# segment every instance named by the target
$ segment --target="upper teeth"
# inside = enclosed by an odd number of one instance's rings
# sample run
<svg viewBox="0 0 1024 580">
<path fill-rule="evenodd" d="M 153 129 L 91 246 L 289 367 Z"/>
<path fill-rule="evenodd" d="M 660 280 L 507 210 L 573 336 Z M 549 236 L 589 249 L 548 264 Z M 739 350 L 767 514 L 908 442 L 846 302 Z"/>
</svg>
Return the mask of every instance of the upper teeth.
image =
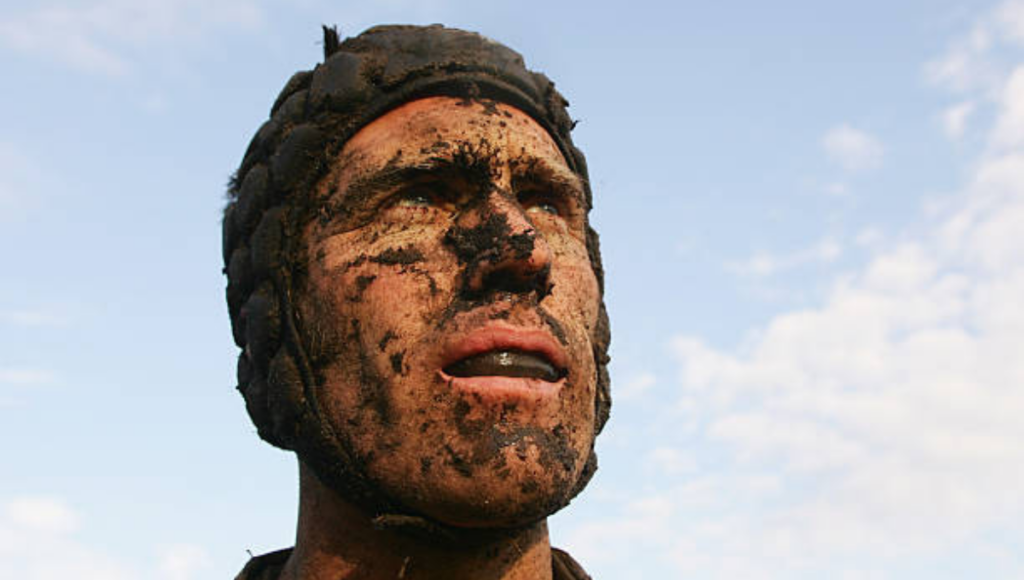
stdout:
<svg viewBox="0 0 1024 580">
<path fill-rule="evenodd" d="M 562 376 L 562 372 L 542 356 L 538 354 L 513 350 L 500 350 L 481 353 L 465 358 L 445 368 L 445 372 L 453 376 L 463 377 L 474 376 L 501 376 L 535 378 L 551 382 L 558 380 Z"/>
</svg>

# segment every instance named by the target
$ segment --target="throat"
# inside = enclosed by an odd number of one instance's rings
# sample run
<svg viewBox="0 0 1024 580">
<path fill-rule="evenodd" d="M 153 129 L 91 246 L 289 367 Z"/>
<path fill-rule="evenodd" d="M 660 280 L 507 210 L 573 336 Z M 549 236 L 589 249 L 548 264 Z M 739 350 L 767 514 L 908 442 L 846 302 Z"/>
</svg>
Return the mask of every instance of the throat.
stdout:
<svg viewBox="0 0 1024 580">
<path fill-rule="evenodd" d="M 328 488 L 306 481 L 300 496 L 300 514 L 296 545 L 282 567 L 278 580 L 342 580 L 346 579 L 391 580 L 398 578 L 414 578 L 428 580 L 552 580 L 553 568 L 546 519 L 521 528 L 476 530 L 437 525 L 446 532 L 438 534 L 434 524 L 423 526 L 428 520 L 411 516 L 386 516 L 382 521 L 348 503 Z"/>
</svg>

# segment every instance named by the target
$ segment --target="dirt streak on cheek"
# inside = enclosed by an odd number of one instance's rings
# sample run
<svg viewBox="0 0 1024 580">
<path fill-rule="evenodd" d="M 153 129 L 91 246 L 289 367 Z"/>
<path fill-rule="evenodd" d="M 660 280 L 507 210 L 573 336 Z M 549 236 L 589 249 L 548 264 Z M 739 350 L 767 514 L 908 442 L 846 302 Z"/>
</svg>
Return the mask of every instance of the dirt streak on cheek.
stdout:
<svg viewBox="0 0 1024 580">
<path fill-rule="evenodd" d="M 568 340 L 563 326 L 560 321 L 546 310 L 545 308 L 538 306 L 537 311 L 544 322 L 550 329 L 555 338 L 564 346 L 568 346 Z"/>
<path fill-rule="evenodd" d="M 352 318 L 351 323 L 351 331 L 348 337 L 349 344 L 354 346 L 358 351 L 359 369 L 359 410 L 373 410 L 381 422 L 386 425 L 391 424 L 393 417 L 393 406 L 387 384 L 375 368 L 374 361 L 363 342 L 362 325 L 358 319 Z"/>
</svg>

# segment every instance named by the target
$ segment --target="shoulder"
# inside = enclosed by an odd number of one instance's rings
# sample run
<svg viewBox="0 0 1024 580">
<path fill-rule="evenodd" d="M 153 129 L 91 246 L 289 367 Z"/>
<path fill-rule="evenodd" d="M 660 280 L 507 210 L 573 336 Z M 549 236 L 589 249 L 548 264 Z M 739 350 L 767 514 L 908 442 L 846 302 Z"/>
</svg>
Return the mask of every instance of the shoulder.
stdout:
<svg viewBox="0 0 1024 580">
<path fill-rule="evenodd" d="M 592 580 L 591 578 L 575 560 L 566 552 L 557 548 L 551 547 L 552 557 L 553 580 Z"/>
<path fill-rule="evenodd" d="M 236 576 L 235 580 L 277 580 L 281 570 L 293 550 L 289 548 L 251 558 L 241 572 Z M 567 553 L 557 548 L 551 547 L 552 557 L 553 580 L 592 580 L 579 564 Z"/>
<path fill-rule="evenodd" d="M 281 570 L 293 550 L 289 548 L 265 554 L 251 558 L 240 573 L 235 578 L 235 580 L 277 580 Z"/>
</svg>

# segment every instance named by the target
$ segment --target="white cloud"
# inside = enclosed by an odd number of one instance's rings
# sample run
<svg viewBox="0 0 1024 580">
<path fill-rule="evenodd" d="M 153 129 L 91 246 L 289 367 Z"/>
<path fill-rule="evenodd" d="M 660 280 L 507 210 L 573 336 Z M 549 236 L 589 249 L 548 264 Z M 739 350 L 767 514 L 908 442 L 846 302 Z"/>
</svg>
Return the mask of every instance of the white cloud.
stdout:
<svg viewBox="0 0 1024 580">
<path fill-rule="evenodd" d="M 633 400 L 641 397 L 653 387 L 657 382 L 656 376 L 650 373 L 642 373 L 624 381 L 621 384 L 617 383 L 615 396 L 617 401 L 622 401 Z"/>
<path fill-rule="evenodd" d="M 125 566 L 102 552 L 80 541 L 74 533 L 80 528 L 80 517 L 63 499 L 51 497 L 25 497 L 9 500 L 0 514 L 0 577 L 39 580 L 62 580 L 68 578 L 83 580 L 130 580 L 138 577 Z"/>
<path fill-rule="evenodd" d="M 687 414 L 701 418 L 703 444 L 728 448 L 730 460 L 715 472 L 728 480 L 762 476 L 775 477 L 782 485 L 750 513 L 713 513 L 672 529 L 684 553 L 697 558 L 698 566 L 685 558 L 685 571 L 776 578 L 805 569 L 833 571 L 842 559 L 870 553 L 875 562 L 938 558 L 945 550 L 984 545 L 986 535 L 1024 517 L 1024 421 L 1024 358 L 1021 354 L 1024 320 L 1024 143 L 1015 111 L 1017 100 L 1005 98 L 993 134 L 1004 146 L 980 159 L 962 193 L 931 219 L 923 232 L 880 247 L 864 269 L 838 281 L 818 307 L 779 314 L 735 351 L 713 348 L 694 337 L 677 337 L 672 346 L 682 366 L 682 398 Z M 708 534 L 703 526 L 718 526 L 723 534 Z M 721 562 L 743 560 L 748 569 Z M 1024 539 L 1018 523 L 1012 537 Z M 1006 91 L 1016 94 L 1014 78 Z M 702 554 L 715 554 L 700 565 Z"/>
<path fill-rule="evenodd" d="M 680 450 L 675 448 L 664 446 L 658 446 L 646 456 L 646 461 L 648 466 L 660 471 L 670 474 L 675 475 L 694 472 L 697 468 L 697 464 L 694 458 Z"/>
<path fill-rule="evenodd" d="M 127 68 L 127 63 L 113 51 L 103 45 L 90 29 L 95 27 L 87 23 L 88 12 L 62 7 L 41 9 L 19 19 L 0 21 L 0 39 L 10 47 L 23 52 L 41 54 L 87 72 L 100 73 L 113 76 L 123 74 Z"/>
<path fill-rule="evenodd" d="M 734 273 L 746 275 L 766 276 L 775 273 L 779 268 L 779 259 L 764 251 L 757 251 L 754 255 L 742 262 L 731 262 L 726 264 L 726 269 Z"/>
<path fill-rule="evenodd" d="M 843 197 L 849 193 L 849 188 L 847 184 L 840 182 L 833 182 L 826 185 L 823 190 L 827 195 L 835 197 Z"/>
<path fill-rule="evenodd" d="M 1005 2 L 995 9 L 993 19 L 997 28 L 1005 39 L 1010 42 L 1020 46 L 1024 46 L 1024 2 L 1017 0 Z"/>
<path fill-rule="evenodd" d="M 68 321 L 67 316 L 54 310 L 28 309 L 13 309 L 0 311 L 0 322 L 14 326 L 27 327 L 58 327 L 66 325 Z"/>
<path fill-rule="evenodd" d="M 628 562 L 653 548 L 663 553 L 671 549 L 669 542 L 673 536 L 672 529 L 672 515 L 678 510 L 682 499 L 687 496 L 681 490 L 674 490 L 673 494 L 633 494 L 609 498 L 609 505 L 615 506 L 619 512 L 606 520 L 593 522 L 578 526 L 559 539 L 574 556 L 591 568 L 613 565 L 617 565 L 627 571 L 631 568 Z M 623 575 L 615 576 L 624 580 L 643 578 L 642 573 L 634 572 L 633 576 Z"/>
<path fill-rule="evenodd" d="M 942 56 L 927 63 L 924 70 L 926 78 L 931 82 L 954 92 L 978 92 L 988 98 L 999 93 L 1001 84 L 1006 80 L 1007 61 L 1000 49 L 1024 46 L 1024 0 L 1008 0 L 982 15 L 976 20 L 968 33 L 953 41 Z"/>
<path fill-rule="evenodd" d="M 644 578 L 629 571 L 672 568 L 674 577 L 737 578 L 904 578 L 924 569 L 927 577 L 957 577 L 955 572 L 936 574 L 955 552 L 958 570 L 977 570 L 976 577 L 1018 578 L 1023 572 L 1018 547 L 1024 544 L 1024 420 L 1024 299 L 1024 67 L 982 65 L 981 72 L 1001 71 L 999 78 L 982 79 L 974 65 L 1014 30 L 1024 30 L 1024 2 L 1004 3 L 960 44 L 971 59 L 959 73 L 949 60 L 944 83 L 961 74 L 966 92 L 949 132 L 962 135 L 967 120 L 994 119 L 983 155 L 963 163 L 971 171 L 958 192 L 926 207 L 914 228 L 894 237 L 866 227 L 854 240 L 872 254 L 865 266 L 836 278 L 816 306 L 777 314 L 734 348 L 716 348 L 693 336 L 677 336 L 671 347 L 681 366 L 676 407 L 653 419 L 650 439 L 659 442 L 644 460 L 677 486 L 667 492 L 648 494 L 659 508 L 644 512 L 621 497 L 609 501 L 609 516 L 577 527 L 569 545 L 598 567 Z M 734 268 L 755 275 L 775 273 L 803 252 L 781 257 L 763 253 Z M 680 435 L 678 424 L 695 426 Z M 992 115 L 979 113 L 981 107 L 993 107 Z"/>
<path fill-rule="evenodd" d="M 991 136 L 991 146 L 1002 149 L 1017 147 L 1024 145 L 1024 66 L 1019 66 L 1012 71 L 1000 94 L 1000 115 Z"/>
<path fill-rule="evenodd" d="M 164 580 L 197 580 L 208 575 L 212 559 L 203 547 L 190 544 L 176 544 L 157 549 L 158 558 L 142 570 L 127 561 L 131 558 L 124 555 L 115 557 L 111 551 L 88 537 L 88 527 L 79 513 L 64 498 L 49 496 L 24 496 L 11 498 L 0 504 L 0 578 L 17 578 L 31 580 L 136 580 L 140 578 L 160 578 Z"/>
<path fill-rule="evenodd" d="M 986 57 L 992 45 L 991 26 L 986 22 L 978 22 L 969 34 L 954 42 L 943 56 L 928 63 L 925 67 L 926 78 L 934 84 L 959 92 L 990 86 L 998 75 L 994 66 Z"/>
<path fill-rule="evenodd" d="M 714 348 L 693 337 L 676 337 L 672 347 L 683 371 L 678 403 L 653 438 L 661 442 L 645 456 L 644 465 L 679 485 L 662 493 L 637 492 L 658 508 L 645 510 L 621 497 L 609 502 L 609 517 L 575 527 L 567 542 L 586 561 L 604 569 L 628 570 L 635 555 L 674 571 L 673 576 L 726 578 L 891 577 L 893 568 L 938 561 L 951 549 L 977 565 L 998 566 L 997 577 L 1014 577 L 1020 562 L 997 554 L 988 537 L 1006 533 L 1010 544 L 1024 540 L 1019 522 L 1024 515 L 1024 421 L 1024 357 L 1019 356 L 1024 321 L 1024 151 L 982 159 L 960 196 L 920 234 L 888 242 L 869 230 L 863 235 L 876 254 L 860 271 L 838 280 L 820 306 L 779 314 L 734 350 Z M 696 421 L 697 430 L 676 438 L 679 423 Z M 717 449 L 713 463 L 696 459 L 711 449 Z"/>
<path fill-rule="evenodd" d="M 61 498 L 32 496 L 16 498 L 10 501 L 5 507 L 6 520 L 17 527 L 37 532 L 60 534 L 66 534 L 77 530 L 79 526 L 79 517 Z"/>
<path fill-rule="evenodd" d="M 848 171 L 863 171 L 878 167 L 881 163 L 884 152 L 881 142 L 875 137 L 865 132 L 844 123 L 829 130 L 822 138 L 822 145 L 829 158 Z"/>
<path fill-rule="evenodd" d="M 756 251 L 751 257 L 739 262 L 730 262 L 725 265 L 726 270 L 740 275 L 761 277 L 773 275 L 783 271 L 814 263 L 832 263 L 842 255 L 843 249 L 841 244 L 832 238 L 826 237 L 807 248 L 801 249 L 789 254 L 779 255 L 762 250 Z"/>
<path fill-rule="evenodd" d="M 138 52 L 138 48 L 196 39 L 213 31 L 233 28 L 252 29 L 261 26 L 264 20 L 263 10 L 255 0 L 224 0 L 217 2 L 206 2 L 199 0 L 102 0 L 89 3 L 50 2 L 30 12 L 0 20 L 0 42 L 15 50 L 45 57 L 86 72 L 114 76 L 123 74 L 131 69 L 131 56 Z"/>
<path fill-rule="evenodd" d="M 191 580 L 199 577 L 197 572 L 209 567 L 211 559 L 208 553 L 200 546 L 188 544 L 181 544 L 166 548 L 161 556 L 159 566 L 162 577 L 168 580 Z"/>
<path fill-rule="evenodd" d="M 875 246 L 883 241 L 884 237 L 883 233 L 878 228 L 868 227 L 859 231 L 855 238 L 855 242 L 858 246 L 865 247 Z"/>
<path fill-rule="evenodd" d="M 7 385 L 24 386 L 50 384 L 55 381 L 55 376 L 53 372 L 43 369 L 0 367 L 0 385 Z"/>
<path fill-rule="evenodd" d="M 949 107 L 942 113 L 942 118 L 943 128 L 947 136 L 951 139 L 956 140 L 962 137 L 966 129 L 968 120 L 975 109 L 975 103 L 971 101 L 965 101 Z"/>
<path fill-rule="evenodd" d="M 710 546 L 737 544 L 737 538 L 731 535 L 738 522 L 737 514 L 776 495 L 780 483 L 776 477 L 758 475 L 742 478 L 726 478 L 717 475 L 689 476 L 684 482 L 671 488 L 654 491 L 639 486 L 621 494 L 611 494 L 604 498 L 608 518 L 579 525 L 558 537 L 572 554 L 591 569 L 615 570 L 614 579 L 639 580 L 652 577 L 648 571 L 657 570 L 662 577 L 771 578 L 770 571 L 761 570 L 761 574 L 731 574 L 721 567 L 737 566 L 754 568 L 763 562 L 753 557 L 754 549 L 763 550 L 765 546 L 744 546 L 748 552 L 736 560 L 721 560 Z M 678 473 L 690 474 L 688 466 Z"/>
</svg>

